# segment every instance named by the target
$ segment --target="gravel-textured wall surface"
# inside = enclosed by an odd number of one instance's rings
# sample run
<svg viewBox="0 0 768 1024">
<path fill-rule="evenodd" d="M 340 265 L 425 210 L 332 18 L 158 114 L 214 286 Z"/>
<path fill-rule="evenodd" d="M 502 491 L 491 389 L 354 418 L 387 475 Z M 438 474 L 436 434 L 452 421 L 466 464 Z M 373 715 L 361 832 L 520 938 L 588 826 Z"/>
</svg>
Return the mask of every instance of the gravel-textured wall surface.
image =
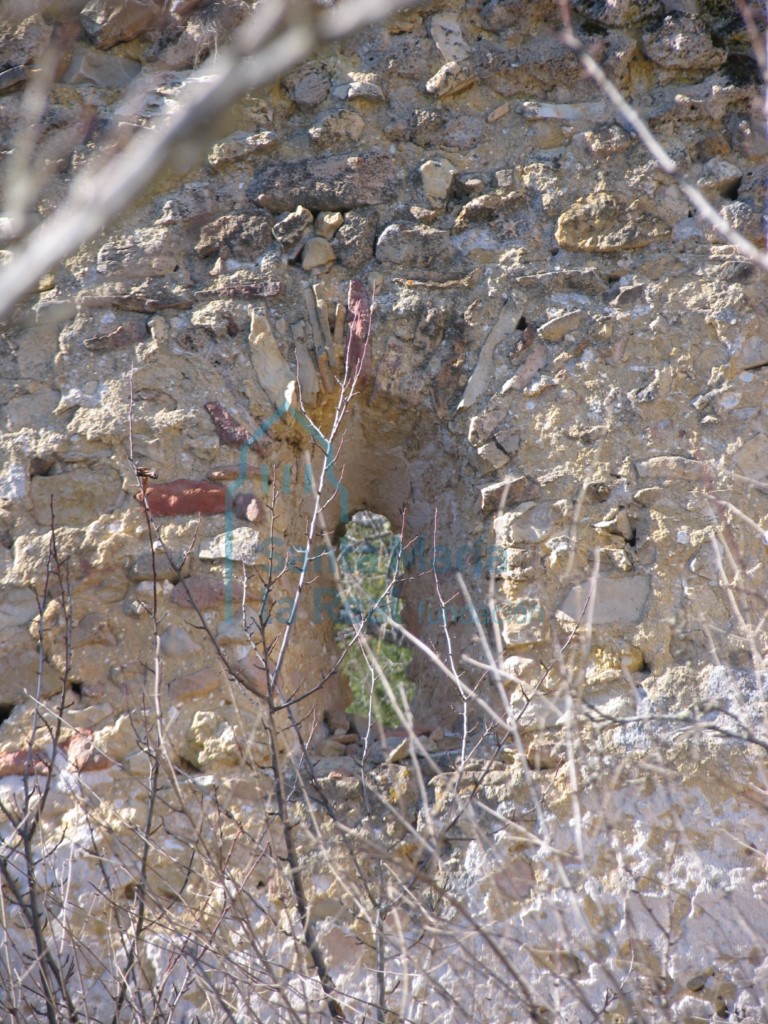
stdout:
<svg viewBox="0 0 768 1024">
<path fill-rule="evenodd" d="M 84 1020 L 170 1020 L 323 1020 L 329 1015 L 308 948 L 320 949 L 348 1020 L 426 1021 L 765 1020 L 766 987 L 765 589 L 768 323 L 764 276 L 702 223 L 561 43 L 555 0 L 448 0 L 403 13 L 332 45 L 198 133 L 204 161 L 180 159 L 116 222 L 43 279 L 3 328 L 0 350 L 0 792 L 3 802 L 2 1005 L 44 1019 L 43 958 L 25 908 L 36 890 L 45 904 L 44 939 Z M 212 54 L 250 13 L 250 4 L 92 0 L 82 11 L 8 12 L 0 31 L 0 136 L 8 206 L 36 224 L 62 203 L 73 176 L 182 107 Z M 482 747 L 461 765 L 462 696 L 424 651 L 413 660 L 420 753 L 360 736 L 334 642 L 330 563 L 311 572 L 281 676 L 299 727 L 279 733 L 278 754 L 305 740 L 316 768 L 287 769 L 291 792 L 275 795 L 275 756 L 264 715 L 265 676 L 242 622 L 261 608 L 265 552 L 301 547 L 314 498 L 306 485 L 306 458 L 320 472 L 318 438 L 332 431 L 353 314 L 376 302 L 364 373 L 333 446 L 337 492 L 324 511 L 330 536 L 361 508 L 385 515 L 419 555 L 402 587 L 405 623 L 476 691 L 466 748 L 491 724 Z M 757 65 L 734 2 L 575 0 L 575 28 L 682 169 L 734 228 L 763 247 L 766 142 Z M 51 784 L 29 858 L 45 854 L 32 882 L 15 808 L 29 809 L 29 789 Z M 303 925 L 286 865 L 285 814 L 300 853 L 308 908 Z M 156 530 L 153 550 L 131 458 L 142 467 Z M 274 583 L 275 608 L 289 608 L 297 574 L 289 569 Z M 24 217 L 0 222 L 9 260 Z M 45 761 L 57 713 L 63 726 L 55 766 Z M 479 667 L 499 640 L 500 678 Z M 131 957 L 138 893 L 146 930 Z M 51 512 L 61 573 L 50 575 Z M 440 600 L 448 600 L 450 645 L 441 630 Z M 282 635 L 277 611 L 266 638 Z"/>
</svg>

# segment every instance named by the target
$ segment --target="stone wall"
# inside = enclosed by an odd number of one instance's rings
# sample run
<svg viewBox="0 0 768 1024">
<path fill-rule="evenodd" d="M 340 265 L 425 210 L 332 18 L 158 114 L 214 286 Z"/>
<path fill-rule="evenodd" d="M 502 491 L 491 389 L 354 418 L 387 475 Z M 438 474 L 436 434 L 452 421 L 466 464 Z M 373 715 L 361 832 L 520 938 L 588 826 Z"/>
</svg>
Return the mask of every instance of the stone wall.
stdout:
<svg viewBox="0 0 768 1024">
<path fill-rule="evenodd" d="M 119 984 L 108 957 L 89 956 L 95 938 L 118 964 L 139 888 L 153 912 L 130 991 L 153 990 L 168 1020 L 220 1019 L 328 1019 L 309 946 L 317 942 L 348 1020 L 759 1020 L 766 995 L 764 629 L 767 428 L 763 410 L 768 318 L 761 273 L 704 225 L 561 43 L 556 2 L 448 0 L 405 12 L 332 45 L 201 132 L 202 163 L 180 157 L 133 208 L 48 275 L 5 325 L 0 353 L 0 570 L 0 789 L 6 810 L 29 805 L 29 779 L 51 783 L 39 829 L 50 855 L 48 942 L 78 966 L 71 988 L 99 1019 L 113 1019 Z M 4 248 L 61 204 L 72 176 L 179 109 L 212 54 L 251 12 L 247 3 L 93 3 L 6 15 L 0 50 L 0 129 L 8 178 Z M 757 65 L 736 6 L 707 0 L 575 0 L 575 27 L 687 176 L 741 233 L 763 247 L 766 145 Z M 370 736 L 346 714 L 350 699 L 325 602 L 336 586 L 328 562 L 311 571 L 280 680 L 295 709 L 272 732 L 263 698 L 268 684 L 245 627 L 262 605 L 266 552 L 302 549 L 314 503 L 306 466 L 320 479 L 326 438 L 333 456 L 323 527 L 331 538 L 361 508 L 387 516 L 414 556 L 402 582 L 405 622 L 425 646 L 413 660 L 416 748 L 401 737 Z M 285 860 L 285 799 L 295 822 L 315 937 L 301 945 Z M 6 876 L 9 965 L 34 959 L 32 932 Z M 5 966 L 6 1005 L 42 1015 L 43 996 L 13 986 Z M 345 367 L 362 370 L 340 428 L 333 433 Z M 290 607 L 297 574 L 289 570 L 273 583 L 277 607 Z M 24 136 L 34 85 L 46 74 L 35 137 Z M 19 878 L 24 850 L 6 815 L 2 834 Z M 285 758 L 293 796 L 275 795 L 277 756 Z M 460 668 L 462 692 L 427 653 Z M 368 304 L 374 304 L 369 350 L 359 347 Z M 262 639 L 279 642 L 283 625 L 275 614 Z M 290 761 L 302 741 L 315 767 Z M 58 715 L 57 764 L 47 765 Z M 117 1011 L 143 1020 L 130 998 Z"/>
</svg>

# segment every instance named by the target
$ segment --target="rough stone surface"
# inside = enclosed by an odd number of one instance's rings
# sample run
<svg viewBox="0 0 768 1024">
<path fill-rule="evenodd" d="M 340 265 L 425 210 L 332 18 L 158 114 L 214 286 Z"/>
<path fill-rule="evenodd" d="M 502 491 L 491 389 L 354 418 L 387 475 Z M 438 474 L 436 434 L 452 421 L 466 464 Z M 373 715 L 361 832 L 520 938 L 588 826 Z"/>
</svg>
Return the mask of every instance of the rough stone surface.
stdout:
<svg viewBox="0 0 768 1024">
<path fill-rule="evenodd" d="M 279 141 L 277 136 L 274 132 L 266 130 L 253 133 L 244 132 L 236 133 L 227 139 L 215 145 L 208 157 L 209 164 L 214 168 L 246 157 L 250 157 L 273 150 L 277 147 Z"/>
<path fill-rule="evenodd" d="M 43 979 L 53 963 L 77 1006 L 70 1014 L 51 967 L 58 1017 L 96 1021 L 328 1021 L 313 953 L 321 952 L 345 1018 L 461 1023 L 761 1021 L 768 1001 L 765 760 L 768 307 L 761 272 L 703 223 L 563 46 L 558 5 L 530 0 L 438 0 L 323 46 L 272 86 L 247 93 L 221 122 L 210 123 L 121 217 L 37 283 L 4 328 L 0 356 L 0 838 L 0 1017 L 47 1020 Z M 154 133 L 202 80 L 243 19 L 270 7 L 240 0 L 94 3 L 11 6 L 0 15 L 0 132 L 9 169 L 32 147 L 23 190 L 2 195 L 0 272 L 33 226 L 61 207 L 78 170 Z M 574 28 L 691 180 L 733 227 L 764 248 L 765 142 L 760 77 L 735 5 L 706 1 L 573 0 Z M 305 547 L 327 446 L 334 469 L 322 498 L 323 530 L 341 544 L 352 513 L 368 509 L 403 531 L 402 567 L 395 584 L 401 624 L 420 641 L 409 668 L 413 690 L 407 728 L 389 728 L 353 708 L 334 627 L 344 614 L 329 555 Z M 337 18 L 344 4 L 301 5 L 273 31 L 302 30 L 302 17 Z M 334 413 L 345 372 L 356 378 L 353 399 L 337 431 Z M 296 849 L 307 914 L 298 908 L 286 838 Z M 145 912 L 133 971 L 124 969 L 142 906 Z M 23 133 L 33 97 L 43 110 L 32 134 Z M 389 637 L 370 619 L 369 650 Z M 138 466 L 153 521 L 136 499 Z"/>
<path fill-rule="evenodd" d="M 701 18 L 695 15 L 676 11 L 665 18 L 660 28 L 645 34 L 643 38 L 643 50 L 648 57 L 663 68 L 682 68 L 699 71 L 713 71 L 724 62 L 726 55 L 724 51 L 714 46 L 710 31 Z"/>
<path fill-rule="evenodd" d="M 119 43 L 132 40 L 142 33 L 157 26 L 162 20 L 162 7 L 153 0 L 120 0 L 117 4 L 105 0 L 91 0 L 83 7 L 80 17 L 85 30 L 96 45 L 103 49 L 109 49 Z"/>
<path fill-rule="evenodd" d="M 263 211 L 250 211 L 225 215 L 204 226 L 201 230 L 195 249 L 200 256 L 209 256 L 241 258 L 252 262 L 268 248 L 272 239 L 273 219 Z"/>
<path fill-rule="evenodd" d="M 600 577 L 593 583 L 579 584 L 568 593 L 560 609 L 563 614 L 573 621 L 586 621 L 596 625 L 615 622 L 636 623 L 642 620 L 651 590 L 651 580 L 647 577 L 632 577 L 612 579 Z"/>
<path fill-rule="evenodd" d="M 254 565 L 262 561 L 264 553 L 260 543 L 259 534 L 247 527 L 237 527 L 226 533 L 222 533 L 201 544 L 199 552 L 200 559 L 206 561 L 219 561 L 223 560 L 250 565 Z"/>
<path fill-rule="evenodd" d="M 635 199 L 605 192 L 599 192 L 580 199 L 560 215 L 554 237 L 565 249 L 609 253 L 646 247 L 655 239 L 667 234 L 669 229 L 657 218 L 649 204 L 641 199 Z"/>
<path fill-rule="evenodd" d="M 425 197 L 429 205 L 438 207 L 442 205 L 446 200 L 455 176 L 455 170 L 448 162 L 429 160 L 419 168 Z"/>
<path fill-rule="evenodd" d="M 643 19 L 656 19 L 663 9 L 660 0 L 596 0 L 574 0 L 574 9 L 583 15 L 594 19 L 603 24 L 614 27 L 630 25 Z"/>
<path fill-rule="evenodd" d="M 720 157 L 714 157 L 705 163 L 695 183 L 708 195 L 714 194 L 722 196 L 726 196 L 730 193 L 735 193 L 743 178 L 743 174 L 739 167 Z M 736 198 L 734 194 L 729 198 Z"/>
<path fill-rule="evenodd" d="M 471 63 L 455 60 L 451 60 L 442 66 L 428 81 L 425 86 L 427 92 L 441 98 L 446 98 L 461 92 L 475 84 L 476 76 Z"/>
<path fill-rule="evenodd" d="M 322 212 L 316 217 L 314 227 L 315 233 L 320 237 L 331 240 L 342 225 L 344 220 L 343 216 L 338 212 Z"/>
<path fill-rule="evenodd" d="M 289 257 L 293 258 L 301 249 L 310 231 L 313 220 L 313 213 L 303 206 L 298 206 L 295 210 L 280 217 L 276 221 L 272 230 L 273 236 L 280 244 Z"/>
<path fill-rule="evenodd" d="M 107 54 L 91 50 L 83 50 L 74 56 L 64 79 L 74 85 L 85 83 L 91 83 L 102 88 L 118 88 L 126 86 L 141 70 L 140 63 L 112 54 Z"/>
<path fill-rule="evenodd" d="M 327 147 L 347 146 L 351 143 L 359 142 L 365 131 L 365 120 L 360 114 L 353 110 L 344 109 L 325 114 L 309 131 L 310 136 L 315 145 Z"/>
<path fill-rule="evenodd" d="M 376 257 L 380 262 L 394 264 L 407 269 L 417 267 L 428 268 L 453 262 L 454 251 L 447 232 L 433 227 L 418 225 L 412 227 L 402 224 L 391 224 L 383 230 L 379 236 L 376 248 Z M 455 261 L 458 262 L 458 253 Z"/>
<path fill-rule="evenodd" d="M 459 61 L 467 58 L 470 53 L 470 49 L 463 36 L 460 18 L 455 14 L 447 12 L 439 12 L 430 19 L 429 26 L 430 34 L 441 54 L 446 61 Z"/>
<path fill-rule="evenodd" d="M 312 270 L 326 265 L 335 261 L 336 257 L 334 250 L 330 243 L 327 239 L 317 237 L 313 237 L 308 240 L 304 246 L 302 253 L 302 268 L 305 270 Z"/>
<path fill-rule="evenodd" d="M 228 597 L 239 603 L 242 599 L 242 585 L 237 581 L 228 589 L 225 581 L 210 576 L 193 576 L 175 586 L 170 599 L 176 604 L 182 607 L 196 607 L 202 611 L 223 607 Z"/>
<path fill-rule="evenodd" d="M 394 200 L 403 178 L 403 172 L 397 161 L 385 153 L 368 152 L 360 155 L 332 156 L 281 163 L 274 162 L 264 170 L 257 173 L 248 193 L 269 211 L 276 212 L 291 210 L 300 205 L 313 209 L 336 209 L 342 211 Z"/>
<path fill-rule="evenodd" d="M 310 62 L 287 78 L 287 84 L 294 101 L 301 107 L 316 107 L 327 98 L 330 90 L 330 79 L 324 66 L 318 62 Z"/>
<path fill-rule="evenodd" d="M 367 264 L 373 256 L 379 214 L 374 210 L 354 210 L 345 214 L 344 221 L 335 238 L 335 245 L 340 263 L 351 272 L 356 272 Z"/>
</svg>

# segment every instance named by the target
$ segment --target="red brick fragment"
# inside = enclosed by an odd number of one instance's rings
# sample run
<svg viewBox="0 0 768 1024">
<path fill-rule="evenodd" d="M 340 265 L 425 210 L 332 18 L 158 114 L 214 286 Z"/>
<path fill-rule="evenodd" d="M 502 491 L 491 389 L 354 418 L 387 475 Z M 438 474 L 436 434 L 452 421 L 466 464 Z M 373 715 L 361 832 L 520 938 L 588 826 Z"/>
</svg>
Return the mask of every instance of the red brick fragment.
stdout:
<svg viewBox="0 0 768 1024">
<path fill-rule="evenodd" d="M 204 407 L 212 420 L 218 436 L 222 444 L 236 447 L 240 447 L 248 442 L 249 436 L 247 431 L 232 414 L 217 402 L 207 402 Z"/>
<path fill-rule="evenodd" d="M 348 313 L 350 320 L 346 359 L 347 371 L 352 378 L 357 374 L 358 385 L 363 386 L 372 377 L 371 325 L 371 312 L 370 301 L 365 287 L 361 281 L 355 279 L 350 282 L 348 294 Z"/>
<path fill-rule="evenodd" d="M 93 730 L 84 730 L 61 739 L 58 748 L 59 752 L 67 755 L 68 766 L 78 772 L 100 770 L 109 767 L 114 761 L 93 748 Z M 0 754 L 0 777 L 31 774 L 46 775 L 50 772 L 51 755 L 42 750 L 34 750 L 30 753 L 27 747 L 18 750 Z"/>
<path fill-rule="evenodd" d="M 28 754 L 27 748 L 15 751 L 0 754 L 0 777 L 27 774 Z M 37 752 L 33 751 L 29 760 L 29 774 L 48 774 L 48 762 Z"/>
<path fill-rule="evenodd" d="M 204 407 L 211 417 L 221 444 L 239 448 L 248 443 L 252 450 L 260 454 L 265 452 L 265 445 L 260 441 L 250 441 L 251 436 L 235 417 L 218 402 L 208 402 Z"/>
<path fill-rule="evenodd" d="M 181 479 L 147 486 L 145 493 L 149 509 L 154 516 L 173 516 L 198 513 L 210 515 L 223 514 L 226 509 L 226 489 L 223 485 L 204 480 Z M 135 495 L 138 501 L 142 502 L 142 495 L 140 491 Z"/>
<path fill-rule="evenodd" d="M 113 761 L 105 755 L 93 748 L 93 734 L 91 730 L 83 730 L 61 741 L 61 749 L 67 753 L 70 766 L 78 772 L 100 770 L 108 767 Z"/>
</svg>

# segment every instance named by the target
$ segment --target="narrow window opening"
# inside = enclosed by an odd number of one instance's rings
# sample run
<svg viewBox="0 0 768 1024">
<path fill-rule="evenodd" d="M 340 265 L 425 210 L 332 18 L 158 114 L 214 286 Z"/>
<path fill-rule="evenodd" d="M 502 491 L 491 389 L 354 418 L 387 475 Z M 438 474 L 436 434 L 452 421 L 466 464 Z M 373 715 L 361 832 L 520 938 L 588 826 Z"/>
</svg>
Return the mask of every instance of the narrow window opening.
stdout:
<svg viewBox="0 0 768 1024">
<path fill-rule="evenodd" d="M 397 727 L 401 722 L 385 686 L 379 678 L 360 638 L 362 633 L 399 703 L 410 705 L 415 687 L 407 675 L 413 652 L 392 623 L 402 623 L 403 605 L 399 580 L 402 554 L 401 537 L 394 532 L 388 518 L 368 510 L 362 510 L 353 515 L 342 531 L 337 531 L 339 568 L 342 581 L 343 596 L 334 632 L 340 651 L 345 652 L 343 668 L 350 685 L 352 700 L 347 712 L 367 716 L 370 712 L 386 726 Z"/>
</svg>

